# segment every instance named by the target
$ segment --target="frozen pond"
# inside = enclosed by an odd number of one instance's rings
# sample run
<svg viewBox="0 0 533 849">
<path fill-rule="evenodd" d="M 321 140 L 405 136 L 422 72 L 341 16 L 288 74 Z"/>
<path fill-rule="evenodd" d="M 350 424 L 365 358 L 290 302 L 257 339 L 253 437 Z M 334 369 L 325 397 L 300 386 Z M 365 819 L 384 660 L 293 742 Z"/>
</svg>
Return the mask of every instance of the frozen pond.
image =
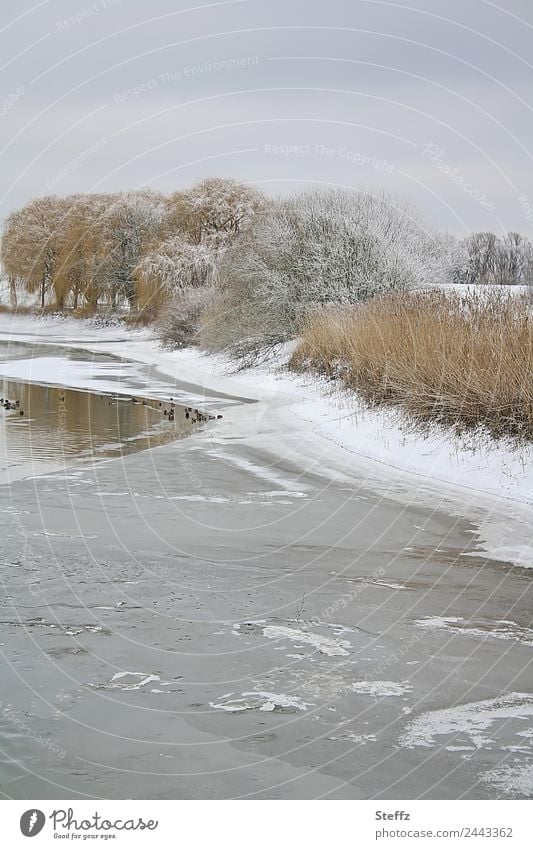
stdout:
<svg viewBox="0 0 533 849">
<path fill-rule="evenodd" d="M 96 458 L 124 456 L 132 452 L 158 446 L 190 433 L 195 425 L 193 413 L 186 417 L 186 406 L 195 403 L 208 413 L 221 403 L 219 399 L 184 390 L 171 378 L 155 374 L 153 369 L 103 353 L 91 353 L 73 348 L 20 342 L 0 341 L 0 396 L 3 400 L 0 406 L 0 484 Z M 5 398 L 12 402 L 12 409 L 5 409 Z M 186 398 L 187 405 L 178 403 L 178 398 Z M 224 399 L 224 405 L 231 403 L 231 399 Z M 174 414 L 169 421 L 171 406 Z"/>
<path fill-rule="evenodd" d="M 165 375 L 152 366 L 57 344 L 8 344 L 2 348 L 3 395 L 20 401 L 20 408 L 0 412 L 11 485 L 0 487 L 0 581 L 0 793 L 14 799 L 182 798 L 379 799 L 524 797 L 533 795 L 533 696 L 531 685 L 531 572 L 487 557 L 479 547 L 477 526 L 447 512 L 444 504 L 417 506 L 401 488 L 387 496 L 358 471 L 337 477 L 330 472 L 327 440 L 318 463 L 299 461 L 299 446 L 310 434 L 295 416 L 278 417 L 272 411 L 280 398 L 256 406 L 187 383 L 188 374 Z M 201 427 L 189 425 L 183 408 L 190 405 L 225 417 Z M 174 423 L 163 412 L 171 396 L 176 404 Z M 34 463 L 33 476 L 15 473 Z"/>
</svg>

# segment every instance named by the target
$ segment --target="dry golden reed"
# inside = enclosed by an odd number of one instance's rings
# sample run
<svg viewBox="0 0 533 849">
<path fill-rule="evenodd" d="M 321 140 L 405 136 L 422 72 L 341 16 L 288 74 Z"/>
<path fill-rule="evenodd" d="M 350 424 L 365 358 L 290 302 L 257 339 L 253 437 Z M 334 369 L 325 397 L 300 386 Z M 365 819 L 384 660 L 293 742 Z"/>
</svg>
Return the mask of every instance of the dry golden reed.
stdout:
<svg viewBox="0 0 533 849">
<path fill-rule="evenodd" d="M 489 290 L 463 295 L 438 291 L 390 295 L 373 299 L 358 307 L 320 310 L 310 317 L 291 362 L 293 369 L 311 368 L 333 377 L 337 376 L 371 404 L 398 404 L 420 420 L 441 422 L 462 429 L 484 425 L 493 436 L 508 436 L 533 439 L 533 315 L 526 298 L 512 293 Z"/>
</svg>

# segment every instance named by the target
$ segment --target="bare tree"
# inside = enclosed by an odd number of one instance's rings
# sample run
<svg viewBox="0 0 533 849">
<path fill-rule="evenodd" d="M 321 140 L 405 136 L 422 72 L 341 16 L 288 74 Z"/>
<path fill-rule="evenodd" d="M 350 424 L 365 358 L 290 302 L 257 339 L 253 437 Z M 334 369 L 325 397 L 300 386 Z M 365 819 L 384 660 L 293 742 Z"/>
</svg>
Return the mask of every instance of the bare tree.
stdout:
<svg viewBox="0 0 533 849">
<path fill-rule="evenodd" d="M 463 256 L 463 261 L 456 271 L 456 281 L 471 284 L 515 284 L 525 282 L 530 279 L 532 268 L 532 244 L 527 238 L 516 232 L 509 232 L 501 238 L 490 232 L 481 232 L 472 234 L 462 242 Z"/>
</svg>

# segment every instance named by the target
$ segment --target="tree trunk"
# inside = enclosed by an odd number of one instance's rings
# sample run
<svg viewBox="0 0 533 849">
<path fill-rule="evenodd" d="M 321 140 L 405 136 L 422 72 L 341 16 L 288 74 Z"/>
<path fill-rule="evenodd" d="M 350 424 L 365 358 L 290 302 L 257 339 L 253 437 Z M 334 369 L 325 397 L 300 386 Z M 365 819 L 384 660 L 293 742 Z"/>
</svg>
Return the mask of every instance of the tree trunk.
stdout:
<svg viewBox="0 0 533 849">
<path fill-rule="evenodd" d="M 16 281 L 16 277 L 11 277 L 9 281 L 10 296 L 11 308 L 16 311 L 18 303 L 17 300 Z"/>
</svg>

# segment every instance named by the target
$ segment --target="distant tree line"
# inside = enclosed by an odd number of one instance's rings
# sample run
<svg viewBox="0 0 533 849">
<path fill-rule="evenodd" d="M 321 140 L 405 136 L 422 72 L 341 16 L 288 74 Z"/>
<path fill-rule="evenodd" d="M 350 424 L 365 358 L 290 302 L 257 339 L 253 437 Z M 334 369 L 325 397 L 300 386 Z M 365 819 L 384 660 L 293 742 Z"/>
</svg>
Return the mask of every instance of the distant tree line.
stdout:
<svg viewBox="0 0 533 849">
<path fill-rule="evenodd" d="M 126 304 L 132 310 L 145 309 L 155 311 L 170 294 L 186 286 L 206 284 L 214 275 L 221 254 L 266 203 L 263 195 L 252 187 L 227 179 L 207 178 L 189 190 L 176 192 L 168 196 L 149 190 L 102 194 L 38 197 L 12 213 L 4 223 L 1 247 L 1 261 L 14 306 L 19 292 L 35 294 L 41 307 L 50 304 L 60 310 L 68 307 L 92 312 L 102 303 L 117 308 Z"/>
<path fill-rule="evenodd" d="M 385 293 L 454 282 L 469 284 L 517 284 L 533 281 L 533 243 L 515 231 L 500 237 L 488 232 L 474 233 L 461 241 L 428 225 L 415 207 L 394 195 L 370 190 L 316 189 L 285 198 L 268 198 L 252 186 L 229 179 L 206 178 L 191 188 L 168 195 L 149 190 L 101 194 L 38 197 L 10 215 L 4 224 L 1 248 L 2 270 L 9 283 L 13 305 L 21 292 L 33 294 L 42 308 L 71 309 L 90 314 L 102 306 L 165 322 L 160 334 L 167 345 L 186 344 L 199 340 L 206 348 L 236 347 L 245 353 L 298 335 L 310 312 L 329 304 L 350 305 Z"/>
<path fill-rule="evenodd" d="M 524 236 L 516 232 L 510 232 L 501 238 L 490 232 L 475 232 L 460 243 L 454 278 L 455 282 L 471 284 L 514 284 L 531 283 L 533 279 L 533 243 Z"/>
</svg>

